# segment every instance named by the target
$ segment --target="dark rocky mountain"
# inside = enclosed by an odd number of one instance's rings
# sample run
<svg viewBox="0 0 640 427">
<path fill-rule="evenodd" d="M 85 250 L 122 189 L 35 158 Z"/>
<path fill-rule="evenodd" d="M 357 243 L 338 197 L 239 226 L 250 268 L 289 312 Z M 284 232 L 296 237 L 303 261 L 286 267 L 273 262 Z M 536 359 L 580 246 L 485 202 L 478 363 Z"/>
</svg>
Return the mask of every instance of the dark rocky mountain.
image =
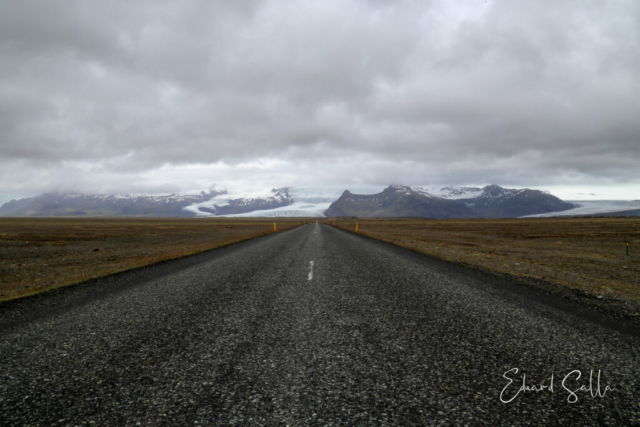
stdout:
<svg viewBox="0 0 640 427">
<path fill-rule="evenodd" d="M 575 207 L 573 203 L 566 202 L 544 191 L 527 189 L 506 189 L 496 185 L 490 185 L 483 188 L 481 194 L 474 198 L 466 199 L 457 199 L 463 202 L 483 217 L 494 218 L 505 218 L 568 210 Z"/>
<path fill-rule="evenodd" d="M 358 195 L 345 191 L 337 201 L 331 204 L 325 215 L 329 217 L 349 216 L 362 217 L 422 217 L 445 218 L 466 218 L 479 216 L 475 212 L 464 204 L 450 200 L 428 197 L 405 186 L 390 186 L 380 193 L 372 195 Z"/>
<path fill-rule="evenodd" d="M 184 217 L 194 216 L 194 213 L 183 210 L 186 206 L 207 201 L 222 194 L 226 194 L 226 190 L 212 190 L 192 195 L 182 195 L 176 194 L 156 196 L 148 195 L 112 195 L 61 193 L 47 193 L 35 197 L 9 201 L 0 207 L 0 215 L 5 216 L 141 216 Z"/>
<path fill-rule="evenodd" d="M 573 204 L 565 202 L 546 192 L 527 189 L 518 190 L 506 189 L 496 185 L 490 185 L 483 188 L 466 187 L 462 188 L 445 187 L 434 193 L 421 189 L 413 189 L 403 186 L 390 186 L 380 193 L 372 195 L 355 195 L 346 190 L 339 199 L 330 206 L 325 215 L 331 217 L 343 216 L 376 217 L 420 217 L 443 218 L 471 218 L 476 217 L 505 218 L 566 210 L 573 208 Z"/>
<path fill-rule="evenodd" d="M 245 213 L 261 210 L 268 210 L 286 206 L 292 204 L 293 200 L 290 195 L 288 187 L 287 188 L 272 189 L 273 196 L 258 198 L 241 198 L 229 200 L 227 205 L 219 206 L 215 204 L 213 208 L 209 207 L 197 207 L 199 211 L 213 214 L 217 216 L 229 215 Z"/>
</svg>

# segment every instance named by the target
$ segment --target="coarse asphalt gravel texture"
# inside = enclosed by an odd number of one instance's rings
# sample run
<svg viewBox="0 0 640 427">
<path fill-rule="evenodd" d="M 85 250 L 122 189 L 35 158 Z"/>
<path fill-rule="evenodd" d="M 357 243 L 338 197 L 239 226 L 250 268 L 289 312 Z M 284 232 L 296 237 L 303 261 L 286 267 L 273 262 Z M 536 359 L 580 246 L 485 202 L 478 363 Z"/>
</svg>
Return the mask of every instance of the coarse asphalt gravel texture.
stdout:
<svg viewBox="0 0 640 427">
<path fill-rule="evenodd" d="M 224 425 L 237 426 L 268 425 L 317 426 L 379 425 L 640 425 L 640 339 L 636 332 L 613 328 L 550 302 L 532 290 L 518 290 L 496 278 L 322 224 L 310 224 L 189 257 L 26 298 L 0 304 L 0 425 Z M 597 372 L 601 371 L 600 394 L 611 387 L 602 398 L 587 391 L 576 391 L 577 403 L 569 403 L 570 391 L 587 386 L 593 369 L 593 393 L 597 391 Z M 554 384 L 553 390 L 519 392 L 524 373 L 528 387 Z"/>
</svg>

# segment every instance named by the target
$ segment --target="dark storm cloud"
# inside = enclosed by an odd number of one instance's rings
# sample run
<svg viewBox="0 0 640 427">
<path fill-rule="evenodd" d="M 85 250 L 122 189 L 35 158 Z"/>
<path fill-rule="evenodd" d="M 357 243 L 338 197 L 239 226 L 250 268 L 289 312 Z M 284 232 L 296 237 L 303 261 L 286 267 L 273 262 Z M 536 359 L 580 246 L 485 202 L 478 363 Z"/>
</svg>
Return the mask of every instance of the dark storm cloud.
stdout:
<svg viewBox="0 0 640 427">
<path fill-rule="evenodd" d="M 639 184 L 633 173 L 640 160 L 640 4 L 634 1 L 560 1 L 549 4 L 534 1 L 400 2 L 358 1 L 275 1 L 2 2 L 0 33 L 0 178 L 6 194 L 72 187 L 91 190 L 184 188 L 210 181 L 274 178 L 283 181 L 324 181 L 380 184 L 439 182 L 457 184 L 494 182 L 515 185 L 547 185 L 564 181 L 624 183 Z"/>
</svg>

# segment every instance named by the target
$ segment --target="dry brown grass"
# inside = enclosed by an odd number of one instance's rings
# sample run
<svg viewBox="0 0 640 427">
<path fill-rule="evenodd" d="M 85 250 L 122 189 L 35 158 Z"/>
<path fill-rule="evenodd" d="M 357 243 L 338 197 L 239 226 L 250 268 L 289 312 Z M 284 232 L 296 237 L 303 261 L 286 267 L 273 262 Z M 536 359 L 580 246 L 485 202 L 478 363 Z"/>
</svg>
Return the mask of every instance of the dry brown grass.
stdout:
<svg viewBox="0 0 640 427">
<path fill-rule="evenodd" d="M 18 218 L 0 218 L 0 301 L 31 294 L 82 281 L 203 251 L 249 238 L 273 232 L 273 220 L 261 219 L 162 219 Z M 298 219 L 277 221 L 279 232 L 298 225 Z"/>
<path fill-rule="evenodd" d="M 337 220 L 336 226 L 353 231 L 357 222 L 362 234 L 390 242 L 441 258 L 524 277 L 531 277 L 561 284 L 598 294 L 611 295 L 640 301 L 640 217 L 623 218 L 564 218 L 508 219 L 436 220 L 417 219 Z M 630 255 L 625 255 L 628 242 Z"/>
</svg>

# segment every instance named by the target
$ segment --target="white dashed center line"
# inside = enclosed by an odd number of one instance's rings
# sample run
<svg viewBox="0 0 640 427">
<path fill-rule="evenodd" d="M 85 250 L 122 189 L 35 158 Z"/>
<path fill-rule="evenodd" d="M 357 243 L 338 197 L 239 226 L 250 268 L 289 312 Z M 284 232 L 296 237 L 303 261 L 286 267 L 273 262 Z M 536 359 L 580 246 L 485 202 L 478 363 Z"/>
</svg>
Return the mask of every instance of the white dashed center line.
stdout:
<svg viewBox="0 0 640 427">
<path fill-rule="evenodd" d="M 310 261 L 310 270 L 308 275 L 308 279 L 310 282 L 313 278 L 313 275 L 314 261 Z"/>
</svg>

